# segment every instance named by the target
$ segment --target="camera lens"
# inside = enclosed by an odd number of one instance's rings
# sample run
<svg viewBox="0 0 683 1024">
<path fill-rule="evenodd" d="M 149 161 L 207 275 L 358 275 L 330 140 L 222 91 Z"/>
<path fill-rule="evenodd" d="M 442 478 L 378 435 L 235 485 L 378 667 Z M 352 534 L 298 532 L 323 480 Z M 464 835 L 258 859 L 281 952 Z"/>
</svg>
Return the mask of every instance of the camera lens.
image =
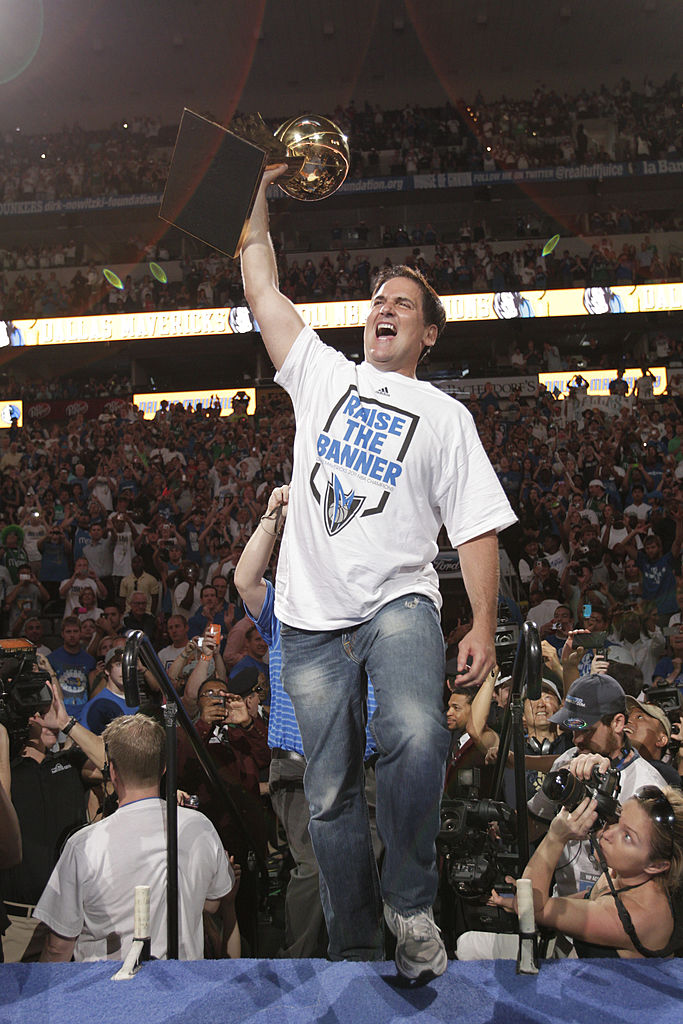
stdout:
<svg viewBox="0 0 683 1024">
<path fill-rule="evenodd" d="M 543 791 L 548 798 L 554 802 L 559 803 L 571 811 L 577 807 L 586 794 L 585 785 L 579 780 L 565 767 L 554 772 L 548 773 L 543 783 Z"/>
</svg>

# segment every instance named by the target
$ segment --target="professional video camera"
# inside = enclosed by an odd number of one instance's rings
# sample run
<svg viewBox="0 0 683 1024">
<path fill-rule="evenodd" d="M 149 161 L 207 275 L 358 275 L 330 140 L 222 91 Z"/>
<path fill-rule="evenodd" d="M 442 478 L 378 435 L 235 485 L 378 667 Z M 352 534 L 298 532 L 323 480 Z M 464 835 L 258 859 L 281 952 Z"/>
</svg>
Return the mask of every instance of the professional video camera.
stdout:
<svg viewBox="0 0 683 1024">
<path fill-rule="evenodd" d="M 13 756 L 23 745 L 28 733 L 28 725 L 30 717 L 36 714 L 45 714 L 50 708 L 52 701 L 52 692 L 48 684 L 50 677 L 49 673 L 35 669 L 36 661 L 36 647 L 26 639 L 0 639 L 0 722 L 6 727 L 10 740 L 10 748 Z"/>
<path fill-rule="evenodd" d="M 464 901 L 486 903 L 494 886 L 502 884 L 516 860 L 505 847 L 516 835 L 516 812 L 502 802 L 487 800 L 457 798 L 443 800 L 441 806 L 441 826 L 436 843 L 438 852 L 444 859 L 448 882 L 452 888 Z"/>
<path fill-rule="evenodd" d="M 515 621 L 508 617 L 506 609 L 499 606 L 499 610 L 494 640 L 496 652 L 496 660 L 502 677 L 511 674 L 513 664 L 519 641 L 519 626 Z"/>
<path fill-rule="evenodd" d="M 561 805 L 571 811 L 575 810 L 582 800 L 587 796 L 597 801 L 597 819 L 590 831 L 595 831 L 618 820 L 618 796 L 620 789 L 619 773 L 612 768 L 602 773 L 594 766 L 589 781 L 584 782 L 578 779 L 567 769 L 563 768 L 547 775 L 543 783 L 543 791 L 550 800 Z"/>
</svg>

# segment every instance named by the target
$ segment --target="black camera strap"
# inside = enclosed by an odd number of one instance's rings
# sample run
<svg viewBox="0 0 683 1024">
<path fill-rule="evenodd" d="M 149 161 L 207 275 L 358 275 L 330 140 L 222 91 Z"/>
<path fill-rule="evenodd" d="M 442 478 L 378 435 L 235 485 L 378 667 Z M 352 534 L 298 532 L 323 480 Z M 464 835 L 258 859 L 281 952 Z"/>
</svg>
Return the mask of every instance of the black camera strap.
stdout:
<svg viewBox="0 0 683 1024">
<path fill-rule="evenodd" d="M 676 934 L 676 922 L 672 904 L 670 904 L 674 918 L 674 930 L 672 934 L 672 938 L 666 946 L 659 950 L 650 950 L 643 946 L 638 937 L 629 913 L 620 898 L 619 893 L 614 887 L 609 869 L 607 865 L 598 840 L 591 834 L 589 838 L 592 849 L 607 880 L 610 891 L 613 897 L 619 918 L 624 930 L 637 952 L 647 958 L 659 958 L 669 956 L 673 951 L 672 942 Z"/>
</svg>

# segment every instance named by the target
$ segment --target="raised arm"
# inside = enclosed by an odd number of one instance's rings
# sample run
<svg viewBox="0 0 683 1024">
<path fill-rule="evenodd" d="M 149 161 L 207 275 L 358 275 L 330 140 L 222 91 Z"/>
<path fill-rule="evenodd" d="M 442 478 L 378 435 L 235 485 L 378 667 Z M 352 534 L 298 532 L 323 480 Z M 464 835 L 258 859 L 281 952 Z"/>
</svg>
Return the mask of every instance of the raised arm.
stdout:
<svg viewBox="0 0 683 1024">
<path fill-rule="evenodd" d="M 247 235 L 241 253 L 241 262 L 245 296 L 259 327 L 269 355 L 276 369 L 280 369 L 304 322 L 292 303 L 279 290 L 276 260 L 268 229 L 268 215 L 266 195 L 267 186 L 281 174 L 285 168 L 281 165 L 264 173 L 250 220 Z"/>
<path fill-rule="evenodd" d="M 266 585 L 263 575 L 269 563 L 281 523 L 287 512 L 289 493 L 288 484 L 274 489 L 270 496 L 266 512 L 246 545 L 235 570 L 234 577 L 235 585 L 244 603 L 254 617 L 258 618 L 266 596 Z"/>
<path fill-rule="evenodd" d="M 500 674 L 497 664 L 487 675 L 478 690 L 472 702 L 468 727 L 468 731 L 478 748 L 484 753 L 491 748 L 498 745 L 499 738 L 495 732 L 487 727 L 487 721 L 496 682 Z"/>
</svg>

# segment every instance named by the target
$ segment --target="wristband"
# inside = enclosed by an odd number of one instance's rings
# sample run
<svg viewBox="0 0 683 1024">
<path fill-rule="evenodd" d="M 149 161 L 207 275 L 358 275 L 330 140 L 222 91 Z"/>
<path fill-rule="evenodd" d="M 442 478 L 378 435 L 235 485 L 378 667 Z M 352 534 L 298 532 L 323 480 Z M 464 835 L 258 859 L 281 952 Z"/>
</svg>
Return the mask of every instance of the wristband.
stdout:
<svg viewBox="0 0 683 1024">
<path fill-rule="evenodd" d="M 78 720 L 73 716 L 72 716 L 66 726 L 61 730 L 64 736 L 68 736 L 74 726 L 74 725 L 78 724 Z"/>
<path fill-rule="evenodd" d="M 265 516 L 260 519 L 259 524 L 266 534 L 272 537 L 278 537 L 278 531 L 276 530 L 271 534 L 270 531 L 266 530 L 263 524 L 263 519 L 269 519 L 270 517 Z"/>
</svg>

